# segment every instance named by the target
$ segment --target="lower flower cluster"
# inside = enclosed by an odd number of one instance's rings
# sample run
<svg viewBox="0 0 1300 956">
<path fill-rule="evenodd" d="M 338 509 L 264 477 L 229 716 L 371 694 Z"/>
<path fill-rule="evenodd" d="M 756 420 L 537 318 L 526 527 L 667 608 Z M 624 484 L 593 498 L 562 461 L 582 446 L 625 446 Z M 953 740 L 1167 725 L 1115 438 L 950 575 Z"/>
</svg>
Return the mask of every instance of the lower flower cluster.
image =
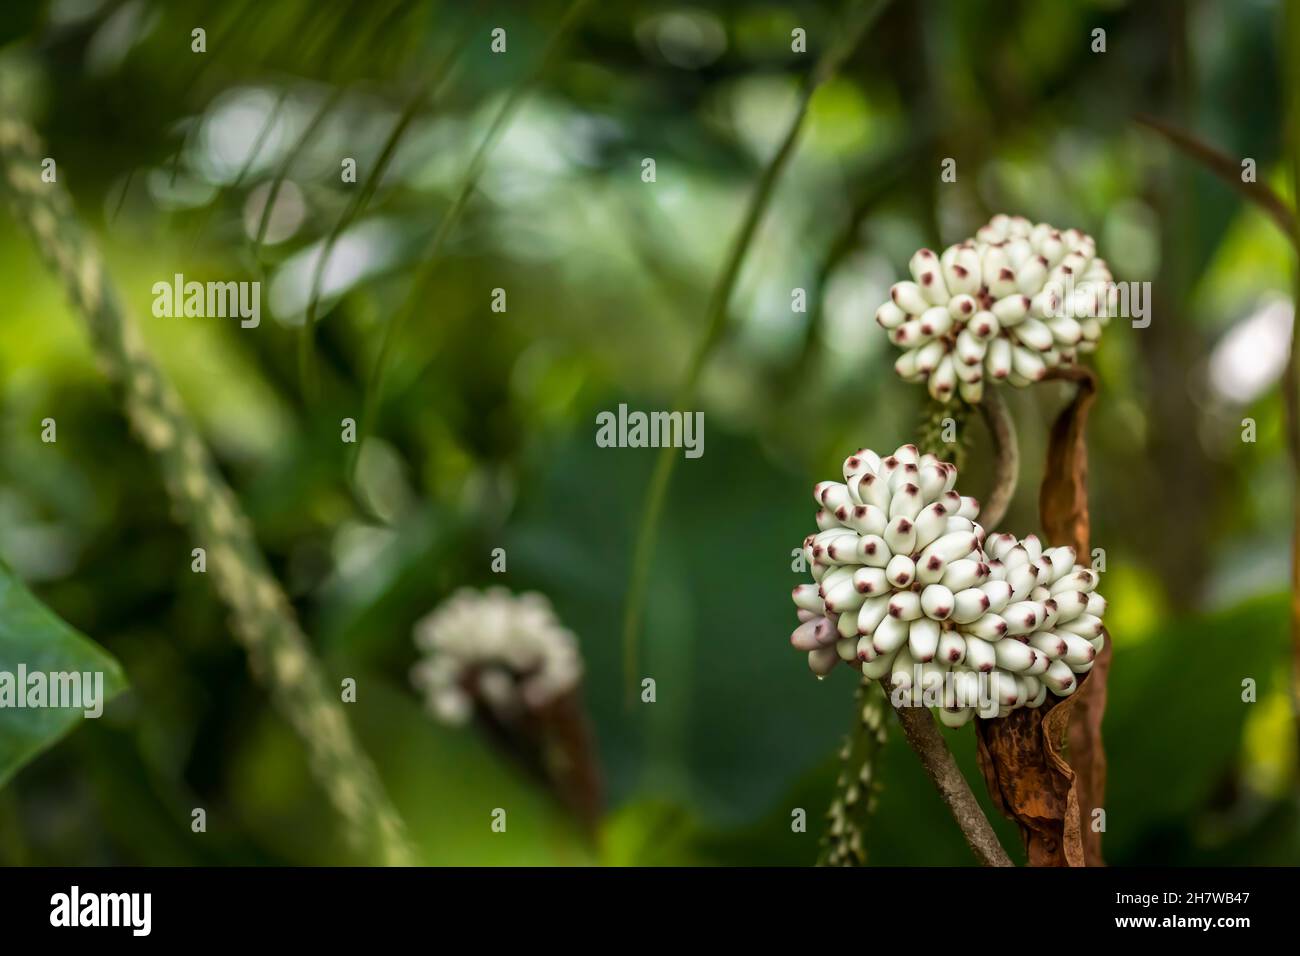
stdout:
<svg viewBox="0 0 1300 956">
<path fill-rule="evenodd" d="M 1071 547 L 1045 548 L 1037 536 L 990 535 L 977 522 L 979 504 L 955 491 L 957 468 L 906 444 L 886 458 L 864 448 L 844 461 L 844 482 L 821 482 L 814 487 L 819 531 L 806 537 L 803 550 L 815 581 L 792 590 L 800 623 L 791 636 L 793 646 L 807 653 L 810 669 L 821 677 L 843 662 L 915 706 L 933 706 L 947 726 L 961 726 L 973 716 L 1002 717 L 1017 708 L 1042 706 L 1049 692 L 1061 697 L 1071 695 L 1103 646 L 1104 598 L 1096 592 L 1098 574 L 1077 564 Z"/>
<path fill-rule="evenodd" d="M 469 722 L 476 704 L 488 708 L 498 719 L 511 720 L 526 710 L 536 710 L 573 689 L 582 678 L 583 664 L 575 635 L 560 624 L 548 599 L 540 593 L 514 594 L 500 586 L 481 591 L 462 588 L 415 625 L 415 642 L 425 656 L 414 666 L 413 681 L 425 696 L 427 707 L 439 720 L 453 725 Z"/>
</svg>

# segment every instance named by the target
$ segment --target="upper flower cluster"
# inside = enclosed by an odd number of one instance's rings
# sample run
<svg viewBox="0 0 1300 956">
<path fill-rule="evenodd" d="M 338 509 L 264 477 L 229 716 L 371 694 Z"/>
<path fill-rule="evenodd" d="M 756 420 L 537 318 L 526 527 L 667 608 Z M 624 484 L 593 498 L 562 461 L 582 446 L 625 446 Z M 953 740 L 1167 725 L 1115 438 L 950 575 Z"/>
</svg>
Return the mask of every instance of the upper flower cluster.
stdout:
<svg viewBox="0 0 1300 956">
<path fill-rule="evenodd" d="M 982 400 L 985 379 L 1023 387 L 1043 378 L 1052 367 L 1074 362 L 1079 353 L 1094 349 L 1108 318 L 1110 272 L 1104 260 L 1097 257 L 1093 238 L 1075 229 L 1063 230 L 999 214 L 977 232 L 975 237 L 947 248 L 941 255 L 921 248 L 908 263 L 913 280 L 896 283 L 891 289 L 891 298 L 877 310 L 876 320 L 903 351 L 894 366 L 905 382 L 926 382 L 932 397 L 945 403 L 955 394 L 972 403 Z"/>
<path fill-rule="evenodd" d="M 806 537 L 803 548 L 816 583 L 795 586 L 793 594 L 800 622 L 790 638 L 794 647 L 807 652 L 811 670 L 824 676 L 841 660 L 895 689 L 910 691 L 914 704 L 941 706 L 940 717 L 952 727 L 965 723 L 974 714 L 1004 716 L 1016 707 L 1042 705 L 1049 690 L 1062 697 L 1071 694 L 1101 648 L 1105 600 L 1095 592 L 1098 574 L 1076 564 L 1072 547 L 1044 548 L 1037 536 L 987 535 L 977 521 L 979 503 L 954 491 L 957 468 L 906 444 L 885 459 L 864 448 L 844 461 L 844 482 L 821 482 L 814 487 L 819 532 Z"/>
<path fill-rule="evenodd" d="M 447 723 L 465 723 L 472 716 L 476 698 L 500 718 L 511 718 L 525 708 L 538 709 L 577 685 L 583 671 L 582 662 L 575 636 L 560 624 L 547 597 L 538 593 L 514 594 L 502 587 L 479 591 L 463 588 L 416 624 L 415 643 L 428 655 L 415 666 L 412 677 L 435 716 Z"/>
</svg>

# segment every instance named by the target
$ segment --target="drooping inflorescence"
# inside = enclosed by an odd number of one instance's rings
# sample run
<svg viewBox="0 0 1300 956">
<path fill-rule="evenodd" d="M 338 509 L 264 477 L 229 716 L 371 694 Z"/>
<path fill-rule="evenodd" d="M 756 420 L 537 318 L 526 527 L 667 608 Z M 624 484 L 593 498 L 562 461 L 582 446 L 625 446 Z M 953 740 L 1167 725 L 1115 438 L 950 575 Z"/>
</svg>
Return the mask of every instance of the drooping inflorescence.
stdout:
<svg viewBox="0 0 1300 956">
<path fill-rule="evenodd" d="M 903 351 L 894 368 L 906 382 L 926 383 L 932 398 L 947 403 L 956 393 L 971 404 L 981 401 L 986 380 L 1024 387 L 1043 378 L 1052 367 L 1075 362 L 1080 353 L 1093 350 L 1109 317 L 1111 274 L 1104 260 L 1097 257 L 1093 238 L 1075 229 L 1060 231 L 1047 224 L 1034 225 L 1022 217 L 997 215 L 972 238 L 949 247 L 941 255 L 921 248 L 908 263 L 913 279 L 894 284 L 888 301 L 876 311 L 876 320 Z"/>
<path fill-rule="evenodd" d="M 807 652 L 810 669 L 822 677 L 843 661 L 917 705 L 938 707 L 944 723 L 958 727 L 973 715 L 1004 716 L 1017 707 L 1040 707 L 1049 692 L 1068 697 L 1101 648 L 1105 601 L 1095 590 L 1099 575 L 1076 564 L 1072 547 L 1044 548 L 1037 536 L 987 535 L 977 522 L 979 503 L 956 492 L 957 468 L 906 444 L 885 459 L 864 448 L 844 461 L 844 482 L 822 481 L 814 487 L 819 531 L 805 538 L 803 549 L 816 583 L 797 585 L 792 592 L 800 622 L 790 638 L 794 647 Z"/>
<path fill-rule="evenodd" d="M 575 635 L 560 624 L 547 597 L 538 593 L 514 594 L 502 587 L 479 591 L 462 588 L 415 625 L 415 643 L 427 655 L 413 668 L 412 680 L 424 692 L 429 710 L 445 723 L 462 724 L 470 720 L 476 699 L 501 719 L 512 719 L 526 709 L 538 709 L 576 686 L 584 668 Z"/>
</svg>

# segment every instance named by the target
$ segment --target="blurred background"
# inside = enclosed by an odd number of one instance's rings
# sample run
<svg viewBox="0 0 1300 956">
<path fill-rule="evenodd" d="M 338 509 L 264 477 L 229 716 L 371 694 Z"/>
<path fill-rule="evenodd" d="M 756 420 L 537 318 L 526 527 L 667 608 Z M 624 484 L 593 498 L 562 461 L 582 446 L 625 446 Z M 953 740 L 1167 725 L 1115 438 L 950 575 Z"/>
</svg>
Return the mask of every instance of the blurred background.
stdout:
<svg viewBox="0 0 1300 956">
<path fill-rule="evenodd" d="M 1114 656 L 1105 732 L 1110 768 L 1104 848 L 1110 864 L 1300 863 L 1297 757 L 1288 684 L 1288 526 L 1293 493 L 1278 386 L 1292 327 L 1292 250 L 1268 218 L 1132 119 L 1145 112 L 1186 128 L 1286 189 L 1279 2 L 893 2 L 810 106 L 803 134 L 745 257 L 723 337 L 705 367 L 694 407 L 706 413 L 705 455 L 678 462 L 659 530 L 636 674 L 656 679 L 654 704 L 629 695 L 620 634 L 632 552 L 657 452 L 595 446 L 595 414 L 608 409 L 668 409 L 705 334 L 708 298 L 752 191 L 797 107 L 802 78 L 843 28 L 840 2 L 593 3 L 547 56 L 565 2 L 14 0 L 0 19 L 4 99 L 41 133 L 125 303 L 233 485 L 333 684 L 355 677 L 359 696 L 346 712 L 407 824 L 421 861 L 436 864 L 812 864 L 853 707 L 848 670 L 819 683 L 790 645 L 792 552 L 814 526 L 810 488 L 861 445 L 885 450 L 915 438 L 926 395 L 892 373 L 897 352 L 871 318 L 915 250 L 960 241 L 997 211 L 1089 231 L 1118 279 L 1153 282 L 1151 326 L 1112 322 L 1092 360 L 1102 387 L 1089 429 L 1093 547 L 1104 548 Z M 0 557 L 44 604 L 119 660 L 128 686 L 99 721 L 84 721 L 0 786 L 0 864 L 321 864 L 359 861 L 308 770 L 301 744 L 252 678 L 209 578 L 190 571 L 192 541 L 171 514 L 156 463 L 129 431 L 93 359 L 81 322 L 8 209 L 0 216 Z M 582 691 L 607 789 L 598 840 L 485 733 L 436 722 L 411 684 L 413 624 L 462 585 L 543 591 L 579 641 L 586 672 Z M 868 854 L 878 864 L 968 864 L 970 851 L 897 732 L 884 752 Z M 152 316 L 152 284 L 173 277 L 262 282 L 262 324 Z M 1025 463 L 1005 530 L 1038 531 L 1037 493 L 1048 426 L 1071 392 L 1059 382 L 1009 395 Z M 317 387 L 304 389 L 298 355 L 315 269 L 328 245 L 310 354 Z M 980 497 L 988 488 L 987 438 L 976 424 L 961 488 Z M 476 148 L 512 95 L 516 107 L 458 209 Z M 969 727 L 948 739 L 982 797 Z M 339 442 L 341 418 L 362 419 L 359 446 Z M 392 339 L 381 388 L 373 380 L 386 329 Z M 448 215 L 459 215 L 432 259 L 427 250 Z M 41 442 L 43 418 L 57 418 L 58 443 Z M 191 833 L 192 808 L 207 809 L 207 833 Z M 489 828 L 496 807 L 509 808 L 507 834 Z M 340 182 L 342 159 L 356 159 L 357 183 Z M 791 831 L 793 809 L 807 810 L 808 832 Z M 508 571 L 492 572 L 492 549 L 505 548 Z M 956 159 L 956 183 L 938 178 L 946 157 Z M 1242 703 L 1243 679 L 1257 682 L 1257 702 Z M 807 54 L 791 50 L 794 29 L 806 30 Z"/>
</svg>

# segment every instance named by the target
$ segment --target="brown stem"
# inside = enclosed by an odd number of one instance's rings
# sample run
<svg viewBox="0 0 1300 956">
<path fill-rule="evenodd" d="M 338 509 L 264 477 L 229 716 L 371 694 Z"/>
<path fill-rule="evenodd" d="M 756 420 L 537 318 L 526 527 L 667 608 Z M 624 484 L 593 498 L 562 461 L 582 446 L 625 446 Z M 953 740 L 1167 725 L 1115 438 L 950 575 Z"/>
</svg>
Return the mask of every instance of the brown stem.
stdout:
<svg viewBox="0 0 1300 956">
<path fill-rule="evenodd" d="M 1286 415 L 1288 447 L 1294 481 L 1300 484 L 1300 331 L 1297 327 L 1296 316 L 1300 315 L 1300 262 L 1297 262 L 1293 283 L 1293 317 L 1290 347 L 1282 381 L 1282 390 Z M 1293 499 L 1292 508 L 1290 632 L 1291 639 L 1292 703 L 1296 739 L 1300 742 L 1300 501 Z M 1289 105 L 1287 142 L 1292 168 L 1292 201 L 1300 201 L 1300 67 L 1288 57 L 1287 86 Z M 1286 42 L 1293 43 L 1300 37 L 1300 1 L 1288 0 L 1285 8 Z M 1291 230 L 1288 237 L 1300 255 L 1300 220 L 1293 214 L 1289 219 Z"/>
<path fill-rule="evenodd" d="M 965 778 L 958 767 L 928 708 L 895 705 L 894 709 L 906 738 L 961 830 L 969 846 L 983 866 L 1009 867 L 1014 865 L 1003 848 Z M 890 696 L 882 683 L 882 689 Z"/>
<path fill-rule="evenodd" d="M 1290 205 L 1265 182 L 1244 182 L 1241 176 L 1240 161 L 1205 143 L 1192 134 L 1152 117 L 1137 116 L 1138 122 L 1157 132 L 1263 211 L 1300 254 L 1300 220 Z M 1300 739 L 1300 501 L 1293 504 L 1291 552 L 1291 605 L 1290 610 L 1292 697 L 1297 738 Z M 1295 480 L 1300 481 L 1300 341 L 1293 324 L 1292 338 L 1281 387 L 1286 419 L 1287 448 Z M 1300 86 L 1300 69 L 1290 62 L 1286 87 L 1290 99 L 1287 138 L 1292 166 L 1293 196 L 1300 196 L 1300 103 L 1296 100 Z M 1300 2 L 1288 0 L 1285 16 L 1287 40 L 1300 39 Z M 1300 308 L 1300 265 L 1296 266 L 1295 301 Z"/>
<path fill-rule="evenodd" d="M 580 684 L 541 705 L 502 713 L 477 693 L 477 674 L 472 672 L 461 686 L 474 697 L 476 724 L 496 748 L 534 781 L 549 789 L 557 801 L 571 813 L 590 839 L 597 837 L 604 804 L 602 772 Z"/>
<path fill-rule="evenodd" d="M 1186 131 L 1153 116 L 1140 114 L 1135 117 L 1136 122 L 1156 132 L 1215 174 L 1225 183 L 1258 206 L 1289 239 L 1296 235 L 1296 218 L 1290 207 L 1266 182 L 1248 182 L 1242 179 L 1241 159 L 1232 157 L 1205 143 Z"/>
<path fill-rule="evenodd" d="M 996 528 L 1003 518 L 1015 492 L 1018 479 L 1019 465 L 1018 444 L 1013 420 L 998 388 L 986 389 L 979 407 L 993 440 L 994 454 L 993 486 L 981 509 L 980 523 L 991 532 Z"/>
</svg>

